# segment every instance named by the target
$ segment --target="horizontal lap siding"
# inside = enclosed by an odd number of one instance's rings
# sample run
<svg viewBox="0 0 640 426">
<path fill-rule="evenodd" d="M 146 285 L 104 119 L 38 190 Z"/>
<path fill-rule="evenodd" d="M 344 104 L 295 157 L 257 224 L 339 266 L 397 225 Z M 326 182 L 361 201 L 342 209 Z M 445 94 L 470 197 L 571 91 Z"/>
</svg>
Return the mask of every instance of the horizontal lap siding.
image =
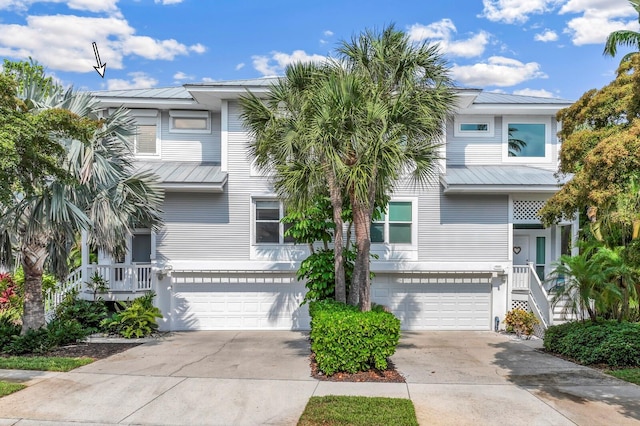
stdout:
<svg viewBox="0 0 640 426">
<path fill-rule="evenodd" d="M 161 133 L 162 145 L 161 149 L 162 159 L 166 161 L 183 161 L 206 162 L 214 162 L 219 163 L 221 158 L 220 154 L 221 152 L 220 148 L 221 122 L 220 113 L 215 113 L 211 112 L 211 133 L 169 133 L 169 111 L 162 111 L 161 124 Z"/>
<path fill-rule="evenodd" d="M 495 117 L 494 137 L 454 137 L 454 123 L 452 118 L 447 123 L 446 136 L 447 143 L 446 147 L 447 165 L 476 165 L 499 164 L 502 162 L 502 122 L 501 117 Z"/>
</svg>

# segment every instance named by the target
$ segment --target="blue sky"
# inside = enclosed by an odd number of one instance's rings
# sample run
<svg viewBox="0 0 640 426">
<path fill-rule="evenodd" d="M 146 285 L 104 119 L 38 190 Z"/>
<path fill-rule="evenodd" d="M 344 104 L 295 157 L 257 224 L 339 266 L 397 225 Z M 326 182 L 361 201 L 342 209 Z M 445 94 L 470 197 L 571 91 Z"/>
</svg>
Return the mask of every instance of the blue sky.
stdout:
<svg viewBox="0 0 640 426">
<path fill-rule="evenodd" d="M 451 73 L 458 85 L 508 93 L 561 97 L 574 100 L 587 90 L 600 87 L 612 80 L 620 57 L 626 52 L 623 48 L 617 58 L 602 57 L 602 49 L 607 35 L 612 31 L 625 28 L 639 31 L 638 15 L 626 0 L 500 0 L 344 1 L 328 0 L 315 2 L 279 0 L 0 0 L 0 58 L 23 59 L 32 56 L 60 81 L 81 89 L 98 90 L 173 86 L 193 82 L 255 78 L 281 74 L 284 67 L 295 60 L 321 60 L 332 52 L 337 44 L 367 28 L 380 28 L 390 23 L 407 32 L 413 41 L 439 43 L 451 67 Z M 92 41 L 97 43 L 101 59 L 107 66 L 104 80 L 96 73 Z"/>
</svg>

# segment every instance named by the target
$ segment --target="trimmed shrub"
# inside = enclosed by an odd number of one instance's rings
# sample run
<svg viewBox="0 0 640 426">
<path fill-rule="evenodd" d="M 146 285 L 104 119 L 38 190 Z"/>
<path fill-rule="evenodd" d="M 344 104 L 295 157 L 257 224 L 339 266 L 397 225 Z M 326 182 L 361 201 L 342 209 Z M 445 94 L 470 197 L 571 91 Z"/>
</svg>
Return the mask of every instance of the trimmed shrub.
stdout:
<svg viewBox="0 0 640 426">
<path fill-rule="evenodd" d="M 518 337 L 525 335 L 528 340 L 534 332 L 534 326 L 539 323 L 533 312 L 531 312 L 521 309 L 516 308 L 508 312 L 505 317 L 504 322 L 506 324 L 508 332 L 515 332 Z"/>
<path fill-rule="evenodd" d="M 400 337 L 400 320 L 390 313 L 380 310 L 365 312 L 361 312 L 355 307 L 330 300 L 324 300 L 310 303 L 311 327 L 311 347 L 314 352 L 319 369 L 328 375 L 342 371 L 352 373 L 360 371 L 366 371 L 372 368 L 383 370 L 387 368 L 387 358 L 394 354 Z"/>
<path fill-rule="evenodd" d="M 572 322 L 550 327 L 545 333 L 544 342 L 544 347 L 547 351 L 568 357 L 582 364 L 605 364 L 613 367 L 634 366 L 640 366 L 640 324 L 614 321 L 601 321 L 595 322 L 587 321 L 585 322 Z"/>
</svg>

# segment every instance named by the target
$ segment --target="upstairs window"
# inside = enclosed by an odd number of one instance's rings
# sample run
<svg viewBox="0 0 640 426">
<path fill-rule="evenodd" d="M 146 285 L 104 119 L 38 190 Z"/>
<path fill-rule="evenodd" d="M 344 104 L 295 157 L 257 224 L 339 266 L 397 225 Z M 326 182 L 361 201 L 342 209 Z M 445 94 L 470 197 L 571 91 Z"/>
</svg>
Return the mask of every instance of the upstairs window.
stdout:
<svg viewBox="0 0 640 426">
<path fill-rule="evenodd" d="M 415 239 L 414 232 L 414 213 L 413 208 L 415 204 L 411 201 L 391 201 L 388 206 L 387 213 L 382 216 L 378 221 L 374 221 L 371 226 L 371 243 L 402 244 L 413 244 Z"/>
<path fill-rule="evenodd" d="M 211 123 L 210 116 L 208 111 L 193 111 L 173 110 L 169 112 L 170 117 L 169 130 L 172 133 L 211 133 Z"/>
<path fill-rule="evenodd" d="M 454 137 L 494 137 L 494 117 L 490 116 L 454 116 Z"/>
<path fill-rule="evenodd" d="M 295 239 L 283 236 L 285 232 L 292 224 L 284 224 L 280 222 L 284 215 L 284 209 L 282 203 L 276 200 L 257 200 L 254 202 L 255 210 L 255 244 L 266 244 L 270 243 L 274 244 L 293 243 Z"/>
<path fill-rule="evenodd" d="M 524 120 L 521 118 L 505 117 L 503 125 L 503 158 L 507 161 L 516 161 L 526 162 L 531 161 L 550 160 L 550 153 L 551 149 L 550 144 L 551 137 L 550 120 Z"/>
<path fill-rule="evenodd" d="M 135 153 L 139 155 L 157 155 L 157 127 L 154 123 L 153 125 L 137 125 L 134 137 L 134 141 Z"/>
</svg>

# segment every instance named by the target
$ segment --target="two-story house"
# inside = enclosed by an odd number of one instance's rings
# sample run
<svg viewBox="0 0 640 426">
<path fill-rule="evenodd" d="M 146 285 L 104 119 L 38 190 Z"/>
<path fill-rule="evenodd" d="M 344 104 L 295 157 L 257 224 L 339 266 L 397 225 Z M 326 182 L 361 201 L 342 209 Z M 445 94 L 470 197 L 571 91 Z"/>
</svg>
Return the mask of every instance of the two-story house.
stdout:
<svg viewBox="0 0 640 426">
<path fill-rule="evenodd" d="M 295 271 L 308 250 L 283 237 L 283 206 L 275 196 L 267 177 L 256 172 L 247 151 L 249 136 L 243 127 L 238 98 L 249 90 L 259 95 L 266 92 L 273 79 L 259 79 L 184 85 L 176 88 L 105 91 L 95 93 L 106 111 L 123 105 L 130 108 L 138 126 L 134 142 L 139 167 L 154 170 L 165 188 L 164 227 L 157 233 L 140 228 L 131 238 L 129 252 L 123 260 L 99 256 L 98 265 L 89 265 L 86 249 L 82 268 L 71 276 L 69 283 L 80 283 L 96 269 L 110 282 L 110 298 L 132 297 L 138 292 L 154 289 L 164 316 L 163 330 L 222 329 L 305 329 L 309 327 L 308 306 L 300 306 L 306 287 L 295 279 Z M 552 262 L 567 251 L 577 223 L 565 223 L 548 228 L 542 227 L 536 215 L 546 199 L 559 188 L 556 172 L 559 146 L 555 113 L 571 103 L 563 100 L 511 95 L 460 89 L 458 111 L 446 122 L 446 136 L 439 180 L 424 188 L 401 184 L 396 188 L 385 217 L 372 225 L 372 248 L 380 257 L 373 262 L 372 300 L 389 307 L 402 321 L 403 329 L 464 330 L 491 330 L 513 306 L 532 309 L 547 325 L 554 320 L 540 279 L 550 272 Z"/>
</svg>

